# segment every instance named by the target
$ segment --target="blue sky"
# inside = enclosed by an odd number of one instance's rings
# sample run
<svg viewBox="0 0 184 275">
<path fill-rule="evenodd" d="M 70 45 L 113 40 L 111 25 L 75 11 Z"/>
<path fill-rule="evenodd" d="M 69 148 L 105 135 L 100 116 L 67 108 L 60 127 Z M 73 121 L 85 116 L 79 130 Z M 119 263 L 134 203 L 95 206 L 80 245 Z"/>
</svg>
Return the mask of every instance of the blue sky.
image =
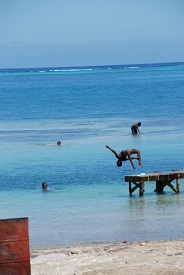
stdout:
<svg viewBox="0 0 184 275">
<path fill-rule="evenodd" d="M 153 63 L 162 62 L 184 62 L 184 0 L 71 0 L 0 0 L 0 68 L 42 67 L 63 66 L 108 65 L 125 64 Z"/>
</svg>

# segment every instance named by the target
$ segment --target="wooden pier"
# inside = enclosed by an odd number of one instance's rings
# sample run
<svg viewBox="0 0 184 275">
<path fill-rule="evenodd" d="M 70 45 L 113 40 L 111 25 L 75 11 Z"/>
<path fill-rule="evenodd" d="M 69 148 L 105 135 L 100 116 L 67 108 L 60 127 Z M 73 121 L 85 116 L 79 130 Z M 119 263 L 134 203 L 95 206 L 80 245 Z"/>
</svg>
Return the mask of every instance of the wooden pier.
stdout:
<svg viewBox="0 0 184 275">
<path fill-rule="evenodd" d="M 179 193 L 180 189 L 180 178 L 184 178 L 184 170 L 181 171 L 173 170 L 169 172 L 156 172 L 148 174 L 141 173 L 140 175 L 129 175 L 125 176 L 125 182 L 129 182 L 129 191 L 130 197 L 134 191 L 138 188 L 139 188 L 139 195 L 142 197 L 145 191 L 145 182 L 151 181 L 155 181 L 156 183 L 156 189 L 153 191 L 158 192 L 163 192 L 165 186 L 169 186 L 175 193 Z M 170 183 L 174 180 L 176 180 L 176 183 L 175 188 L 172 183 Z M 132 184 L 136 185 L 132 187 Z"/>
</svg>

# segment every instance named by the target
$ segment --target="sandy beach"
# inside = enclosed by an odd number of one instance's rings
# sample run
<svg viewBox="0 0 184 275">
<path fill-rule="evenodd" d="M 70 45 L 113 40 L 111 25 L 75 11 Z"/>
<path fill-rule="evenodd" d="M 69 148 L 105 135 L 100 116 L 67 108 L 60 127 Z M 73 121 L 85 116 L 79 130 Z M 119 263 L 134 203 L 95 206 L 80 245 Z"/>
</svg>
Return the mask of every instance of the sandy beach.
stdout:
<svg viewBox="0 0 184 275">
<path fill-rule="evenodd" d="M 31 251 L 31 274 L 34 275 L 97 275 L 134 275 L 132 274 L 141 275 L 148 275 L 146 274 L 155 275 L 180 275 L 184 274 L 184 239 L 179 240 L 165 241 L 135 242 L 131 243 L 127 241 L 120 243 L 98 244 L 75 245 L 54 249 L 35 250 Z"/>
</svg>

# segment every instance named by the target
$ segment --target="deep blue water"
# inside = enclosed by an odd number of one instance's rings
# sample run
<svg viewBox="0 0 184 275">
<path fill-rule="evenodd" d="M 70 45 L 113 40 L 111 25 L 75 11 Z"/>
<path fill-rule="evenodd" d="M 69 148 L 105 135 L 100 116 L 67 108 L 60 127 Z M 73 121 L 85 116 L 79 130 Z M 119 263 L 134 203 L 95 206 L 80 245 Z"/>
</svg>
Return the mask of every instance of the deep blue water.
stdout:
<svg viewBox="0 0 184 275">
<path fill-rule="evenodd" d="M 1 96 L 0 121 L 0 218 L 29 217 L 29 230 L 31 247 L 54 246 L 70 243 L 83 242 L 92 242 L 133 240 L 146 240 L 175 239 L 183 237 L 184 185 L 183 178 L 181 182 L 181 191 L 179 195 L 174 194 L 170 188 L 166 186 L 164 194 L 159 195 L 154 192 L 155 182 L 146 183 L 144 197 L 139 198 L 137 190 L 130 199 L 128 191 L 128 184 L 124 182 L 124 175 L 132 174 L 148 173 L 158 171 L 183 170 L 183 147 L 184 131 L 183 127 L 184 115 L 184 63 L 167 63 L 165 64 L 153 64 L 66 68 L 52 68 L 6 69 L 0 70 L 0 92 Z M 134 160 L 137 169 L 133 170 L 131 164 L 127 161 L 120 169 L 116 165 L 116 160 L 111 152 L 105 148 L 106 143 L 119 152 L 127 148 L 136 148 L 141 151 L 143 168 L 139 167 Z M 143 124 L 140 128 L 141 134 L 137 136 L 131 136 L 130 126 L 139 121 Z M 44 193 L 41 188 L 42 181 L 47 181 L 50 189 Z M 61 146 L 56 145 L 57 140 L 61 140 Z"/>
</svg>

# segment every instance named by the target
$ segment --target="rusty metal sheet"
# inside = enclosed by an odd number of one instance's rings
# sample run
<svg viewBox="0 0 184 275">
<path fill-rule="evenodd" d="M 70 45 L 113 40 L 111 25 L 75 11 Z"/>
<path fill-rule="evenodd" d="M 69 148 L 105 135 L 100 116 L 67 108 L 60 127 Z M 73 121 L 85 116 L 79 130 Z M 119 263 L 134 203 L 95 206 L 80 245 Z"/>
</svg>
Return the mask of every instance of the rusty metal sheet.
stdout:
<svg viewBox="0 0 184 275">
<path fill-rule="evenodd" d="M 28 218 L 15 218 L 17 219 L 12 219 L 0 220 L 0 275 L 31 275 L 30 262 L 30 250 L 29 246 L 28 223 Z"/>
</svg>

